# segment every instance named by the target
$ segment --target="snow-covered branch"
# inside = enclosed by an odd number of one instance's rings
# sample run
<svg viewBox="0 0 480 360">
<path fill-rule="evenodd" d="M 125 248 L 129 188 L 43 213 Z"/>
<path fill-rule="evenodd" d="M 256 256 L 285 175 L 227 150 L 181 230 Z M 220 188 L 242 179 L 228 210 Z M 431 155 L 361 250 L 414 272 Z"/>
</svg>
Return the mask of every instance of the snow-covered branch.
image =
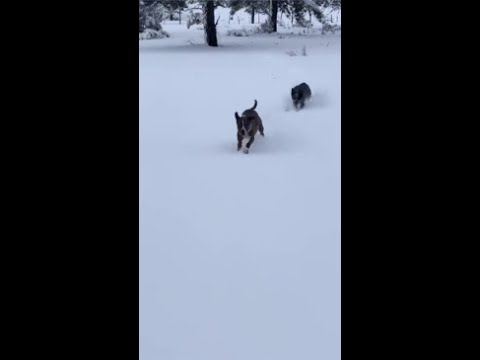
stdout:
<svg viewBox="0 0 480 360">
<path fill-rule="evenodd" d="M 312 0 L 302 0 L 305 4 L 305 5 L 309 7 L 314 11 L 321 13 L 322 11 L 322 9 Z"/>
</svg>

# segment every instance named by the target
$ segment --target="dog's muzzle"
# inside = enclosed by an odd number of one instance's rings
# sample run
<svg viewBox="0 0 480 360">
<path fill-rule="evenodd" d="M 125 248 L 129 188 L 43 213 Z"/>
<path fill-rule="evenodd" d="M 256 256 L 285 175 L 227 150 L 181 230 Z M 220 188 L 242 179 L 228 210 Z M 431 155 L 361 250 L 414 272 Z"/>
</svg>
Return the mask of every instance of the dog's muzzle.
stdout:
<svg viewBox="0 0 480 360">
<path fill-rule="evenodd" d="M 251 129 L 251 126 L 247 129 L 244 124 L 240 130 L 240 134 L 244 137 L 248 136 L 249 133 Z"/>
</svg>

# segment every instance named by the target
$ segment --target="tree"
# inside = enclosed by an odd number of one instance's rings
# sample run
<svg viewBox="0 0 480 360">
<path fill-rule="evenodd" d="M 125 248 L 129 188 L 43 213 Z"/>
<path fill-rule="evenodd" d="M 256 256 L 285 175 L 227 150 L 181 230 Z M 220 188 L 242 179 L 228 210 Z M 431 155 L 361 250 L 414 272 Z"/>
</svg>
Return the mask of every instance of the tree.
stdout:
<svg viewBox="0 0 480 360">
<path fill-rule="evenodd" d="M 215 17 L 215 8 L 218 6 L 226 6 L 227 2 L 226 0 L 216 0 L 218 1 L 210 0 L 189 0 L 189 4 L 197 4 L 201 5 L 203 11 L 204 19 L 205 40 L 206 40 L 208 46 L 218 47 Z"/>
<path fill-rule="evenodd" d="M 341 9 L 341 0 L 270 0 L 272 4 L 271 8 L 270 17 L 271 28 L 273 32 L 277 32 L 277 19 L 276 19 L 278 10 L 289 15 L 293 19 L 301 26 L 305 26 L 305 14 L 313 14 L 320 22 L 324 23 L 324 17 L 322 7 L 331 7 L 335 9 Z"/>
<path fill-rule="evenodd" d="M 139 27 L 140 33 L 147 29 L 151 29 L 159 32 L 162 28 L 160 23 L 164 20 L 165 9 L 163 5 L 160 0 L 139 0 Z"/>
<path fill-rule="evenodd" d="M 246 9 L 246 12 L 250 14 L 251 16 L 251 23 L 254 24 L 255 13 L 257 10 L 261 10 L 264 6 L 266 2 L 265 0 L 229 0 L 228 5 L 231 9 L 231 15 L 232 15 L 236 12 L 242 9 Z"/>
<path fill-rule="evenodd" d="M 245 9 L 245 11 L 251 15 L 251 23 L 254 24 L 255 13 L 269 13 L 269 0 L 231 0 L 227 2 L 227 6 L 231 8 L 231 16 L 241 9 Z"/>
<path fill-rule="evenodd" d="M 170 36 L 162 29 L 161 22 L 163 21 L 165 13 L 165 9 L 159 0 L 139 0 L 139 28 L 140 38 L 142 39 L 161 38 Z"/>
<path fill-rule="evenodd" d="M 278 3 L 285 0 L 246 0 L 230 0 L 228 4 L 231 8 L 231 14 L 233 14 L 241 9 L 245 8 L 247 12 L 251 14 L 251 22 L 253 25 L 254 21 L 255 11 L 265 13 L 269 15 L 269 23 L 271 32 L 277 32 L 277 25 Z"/>
<path fill-rule="evenodd" d="M 171 21 L 173 18 L 174 14 L 178 12 L 179 13 L 179 17 L 181 20 L 181 11 L 188 7 L 187 6 L 186 0 L 170 0 L 166 1 L 162 1 L 163 5 L 168 13 Z"/>
<path fill-rule="evenodd" d="M 285 14 L 293 20 L 296 20 L 301 26 L 305 26 L 305 13 L 314 13 L 318 17 L 322 16 L 319 6 L 334 1 L 338 2 L 341 0 L 230 0 L 228 4 L 231 8 L 231 15 L 241 9 L 245 9 L 248 13 L 252 14 L 252 24 L 255 11 L 268 14 L 269 18 L 269 32 L 277 32 L 277 22 L 278 12 Z"/>
<path fill-rule="evenodd" d="M 209 0 L 203 5 L 204 15 L 205 37 L 208 46 L 217 47 L 218 45 L 216 30 L 215 17 L 214 8 L 215 10 L 215 5 L 213 0 Z"/>
<path fill-rule="evenodd" d="M 145 27 L 145 9 L 144 4 L 142 0 L 139 0 L 139 31 L 140 33 L 144 31 Z"/>
<path fill-rule="evenodd" d="M 272 32 L 277 32 L 277 23 L 278 5 L 278 1 L 276 0 L 271 0 L 271 10 L 270 23 L 270 27 Z"/>
</svg>

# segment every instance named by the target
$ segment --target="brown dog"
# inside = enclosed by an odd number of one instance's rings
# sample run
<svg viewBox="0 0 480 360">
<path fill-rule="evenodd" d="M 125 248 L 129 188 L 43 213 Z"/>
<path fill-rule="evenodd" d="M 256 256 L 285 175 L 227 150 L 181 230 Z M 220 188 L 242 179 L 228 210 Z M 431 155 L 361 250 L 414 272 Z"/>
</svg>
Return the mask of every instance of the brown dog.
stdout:
<svg viewBox="0 0 480 360">
<path fill-rule="evenodd" d="M 258 130 L 263 137 L 264 135 L 264 129 L 262 121 L 255 109 L 257 105 L 257 100 L 254 100 L 254 106 L 250 109 L 245 110 L 240 117 L 236 111 L 235 116 L 237 124 L 237 141 L 238 139 L 237 152 L 242 148 L 242 142 L 246 142 L 244 153 L 248 154 L 250 147 L 254 141 L 254 138 Z"/>
</svg>

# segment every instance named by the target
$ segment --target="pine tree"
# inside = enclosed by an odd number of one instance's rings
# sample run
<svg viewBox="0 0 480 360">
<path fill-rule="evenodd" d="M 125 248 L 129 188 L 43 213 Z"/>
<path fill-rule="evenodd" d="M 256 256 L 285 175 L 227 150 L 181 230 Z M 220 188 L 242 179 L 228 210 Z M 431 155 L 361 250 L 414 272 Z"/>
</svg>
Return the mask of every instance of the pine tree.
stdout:
<svg viewBox="0 0 480 360">
<path fill-rule="evenodd" d="M 215 8 L 214 0 L 210 0 L 205 3 L 203 8 L 204 12 L 205 35 L 206 41 L 208 46 L 217 47 L 218 43 L 216 31 L 215 16 L 214 10 Z"/>
<path fill-rule="evenodd" d="M 255 15 L 257 12 L 264 13 L 268 12 L 269 0 L 230 0 L 227 4 L 231 9 L 231 15 L 242 9 L 246 9 L 244 10 L 251 15 L 251 23 L 254 24 Z"/>
<path fill-rule="evenodd" d="M 271 10 L 270 23 L 270 27 L 272 32 L 277 32 L 277 18 L 279 1 L 275 0 L 271 0 Z"/>
<path fill-rule="evenodd" d="M 155 38 L 169 36 L 162 28 L 161 23 L 163 21 L 165 14 L 165 9 L 161 1 L 157 0 L 139 0 L 139 32 L 144 39 Z"/>
<path fill-rule="evenodd" d="M 204 21 L 205 39 L 208 46 L 218 47 L 215 17 L 215 8 L 218 6 L 227 6 L 227 0 L 188 0 L 188 3 L 198 5 L 202 7 L 204 17 Z"/>
<path fill-rule="evenodd" d="M 174 14 L 178 12 L 180 14 L 182 13 L 180 12 L 186 8 L 187 8 L 187 4 L 186 0 L 170 0 L 166 1 L 162 1 L 163 5 L 168 13 L 171 21 L 173 18 Z"/>
</svg>

